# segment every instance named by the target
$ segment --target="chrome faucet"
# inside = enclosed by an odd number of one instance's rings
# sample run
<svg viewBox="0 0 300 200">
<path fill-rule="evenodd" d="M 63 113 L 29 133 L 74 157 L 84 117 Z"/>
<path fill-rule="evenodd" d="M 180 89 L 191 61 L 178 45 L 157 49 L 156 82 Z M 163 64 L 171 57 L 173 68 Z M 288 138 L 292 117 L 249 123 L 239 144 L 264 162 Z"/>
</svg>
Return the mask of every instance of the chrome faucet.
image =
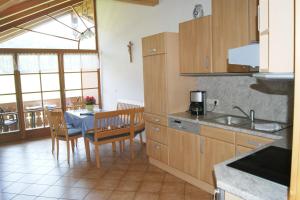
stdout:
<svg viewBox="0 0 300 200">
<path fill-rule="evenodd" d="M 238 106 L 233 106 L 233 109 L 238 109 L 240 111 L 248 118 L 253 122 L 254 122 L 255 118 L 255 111 L 251 109 L 250 112 L 250 114 L 249 115 Z"/>
</svg>

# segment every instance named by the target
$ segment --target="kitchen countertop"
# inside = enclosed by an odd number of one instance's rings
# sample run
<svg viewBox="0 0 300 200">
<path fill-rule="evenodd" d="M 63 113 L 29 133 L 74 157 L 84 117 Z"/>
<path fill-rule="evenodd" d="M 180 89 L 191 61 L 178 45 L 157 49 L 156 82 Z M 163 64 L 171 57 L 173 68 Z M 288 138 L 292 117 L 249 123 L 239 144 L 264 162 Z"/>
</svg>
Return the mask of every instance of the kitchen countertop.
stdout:
<svg viewBox="0 0 300 200">
<path fill-rule="evenodd" d="M 268 138 L 275 140 L 272 144 L 268 144 L 243 155 L 236 157 L 214 166 L 217 183 L 217 187 L 241 198 L 247 200 L 286 200 L 288 196 L 288 189 L 287 187 L 268 180 L 247 173 L 227 166 L 227 164 L 265 148 L 271 145 L 280 147 L 285 148 L 290 148 L 291 143 L 290 139 L 292 134 L 292 128 L 288 128 L 274 133 L 268 133 L 261 131 L 251 130 L 244 128 L 236 126 L 231 126 L 218 124 L 209 120 L 217 117 L 227 115 L 219 113 L 209 112 L 204 116 L 200 116 L 197 118 L 193 116 L 188 112 L 182 112 L 169 115 L 168 117 L 182 120 L 200 124 L 201 125 L 206 125 L 229 130 L 252 135 Z"/>
</svg>

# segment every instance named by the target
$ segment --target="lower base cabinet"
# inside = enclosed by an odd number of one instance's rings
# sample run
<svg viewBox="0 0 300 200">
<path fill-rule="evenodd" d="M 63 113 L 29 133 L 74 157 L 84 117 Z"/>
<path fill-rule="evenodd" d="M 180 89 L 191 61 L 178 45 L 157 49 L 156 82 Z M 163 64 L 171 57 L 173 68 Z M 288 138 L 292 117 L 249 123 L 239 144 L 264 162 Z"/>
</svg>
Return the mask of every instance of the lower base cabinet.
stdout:
<svg viewBox="0 0 300 200">
<path fill-rule="evenodd" d="M 201 168 L 201 173 L 200 179 L 212 185 L 215 185 L 215 177 L 213 171 L 213 169 L 214 165 L 221 162 L 229 159 L 235 156 L 235 145 L 230 143 L 225 142 L 223 141 L 201 136 L 200 144 L 201 160 L 201 165 L 200 170 Z"/>
<path fill-rule="evenodd" d="M 166 164 L 168 164 L 168 148 L 167 146 L 160 143 L 154 141 L 150 139 L 151 140 L 147 140 L 147 152 L 148 156 L 152 157 L 153 158 Z"/>
<path fill-rule="evenodd" d="M 168 127 L 169 156 L 169 161 L 170 159 L 169 165 L 174 168 L 184 172 L 185 173 L 195 178 L 200 179 L 200 135 L 195 134 L 174 129 Z"/>
</svg>

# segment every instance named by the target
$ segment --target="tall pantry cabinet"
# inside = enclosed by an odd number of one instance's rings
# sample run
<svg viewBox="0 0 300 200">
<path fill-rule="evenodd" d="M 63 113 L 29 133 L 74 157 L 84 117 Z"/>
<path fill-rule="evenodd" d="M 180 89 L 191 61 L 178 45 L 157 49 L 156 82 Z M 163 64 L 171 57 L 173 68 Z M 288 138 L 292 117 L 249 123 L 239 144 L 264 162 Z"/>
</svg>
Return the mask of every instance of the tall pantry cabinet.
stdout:
<svg viewBox="0 0 300 200">
<path fill-rule="evenodd" d="M 168 141 L 166 140 L 167 136 L 167 115 L 171 113 L 182 112 L 187 110 L 189 105 L 189 91 L 196 88 L 196 79 L 192 77 L 188 77 L 180 76 L 179 67 L 179 54 L 178 33 L 160 33 L 155 35 L 149 36 L 142 39 L 143 57 L 144 89 L 145 116 L 147 143 L 147 152 L 150 157 L 157 160 L 168 164 Z"/>
</svg>

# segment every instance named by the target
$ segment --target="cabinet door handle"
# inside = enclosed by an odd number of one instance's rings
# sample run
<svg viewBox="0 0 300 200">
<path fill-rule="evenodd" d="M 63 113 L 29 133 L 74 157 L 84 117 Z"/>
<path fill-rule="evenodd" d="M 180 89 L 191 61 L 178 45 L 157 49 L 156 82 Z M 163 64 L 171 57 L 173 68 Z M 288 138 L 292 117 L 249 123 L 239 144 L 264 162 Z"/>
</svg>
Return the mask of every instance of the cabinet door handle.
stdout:
<svg viewBox="0 0 300 200">
<path fill-rule="evenodd" d="M 151 49 L 149 51 L 150 53 L 154 53 L 158 50 L 155 48 Z"/>
<path fill-rule="evenodd" d="M 156 122 L 160 122 L 160 119 L 157 118 L 153 120 Z"/>
<path fill-rule="evenodd" d="M 200 139 L 200 153 L 203 154 L 205 150 L 205 142 L 201 137 Z"/>
<path fill-rule="evenodd" d="M 209 60 L 208 56 L 206 56 L 204 64 L 205 68 L 208 68 L 209 66 Z"/>
<path fill-rule="evenodd" d="M 161 146 L 157 145 L 154 147 L 158 150 L 161 148 L 159 147 Z"/>
</svg>

